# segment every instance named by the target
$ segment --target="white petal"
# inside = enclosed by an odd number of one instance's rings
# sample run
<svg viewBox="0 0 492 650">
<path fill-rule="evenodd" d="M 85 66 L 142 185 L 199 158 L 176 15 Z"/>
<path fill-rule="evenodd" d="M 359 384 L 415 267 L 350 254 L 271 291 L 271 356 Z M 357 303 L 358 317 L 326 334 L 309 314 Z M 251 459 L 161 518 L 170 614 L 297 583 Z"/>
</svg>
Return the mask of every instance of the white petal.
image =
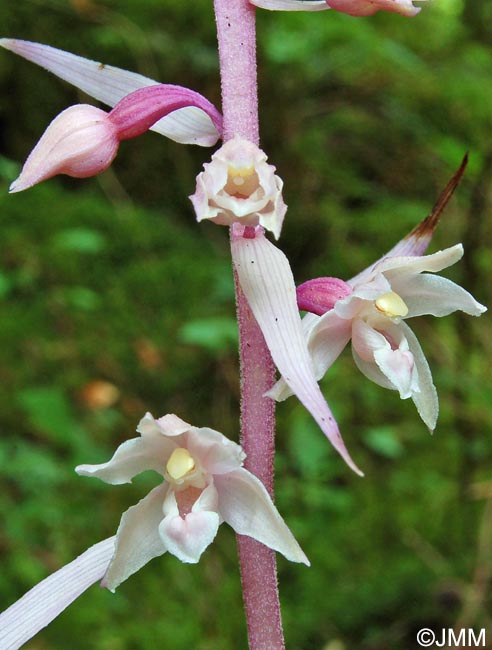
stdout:
<svg viewBox="0 0 492 650">
<path fill-rule="evenodd" d="M 114 551 L 115 538 L 111 537 L 91 547 L 77 558 L 39 583 L 0 615 L 0 649 L 5 650 L 18 650 L 30 639 L 53 620 L 79 596 L 94 583 L 101 579 L 107 569 L 108 563 Z"/>
<path fill-rule="evenodd" d="M 0 38 L 1 46 L 39 65 L 69 83 L 79 88 L 89 95 L 110 106 L 114 106 L 125 96 L 138 89 L 156 84 L 158 82 L 138 74 L 94 61 L 45 45 L 21 40 Z M 177 110 L 157 122 L 151 129 L 177 142 L 188 144 L 196 144 L 204 146 L 213 146 L 219 138 L 219 134 L 211 119 L 203 110 L 193 106 Z"/>
<path fill-rule="evenodd" d="M 351 321 L 339 318 L 335 312 L 330 311 L 319 318 L 316 323 L 311 329 L 308 336 L 308 347 L 314 366 L 315 375 L 318 380 L 322 378 L 341 353 L 351 337 Z"/>
<path fill-rule="evenodd" d="M 180 516 L 174 495 L 171 490 L 165 505 L 166 516 L 160 524 L 159 529 L 160 538 L 168 551 L 183 562 L 188 563 L 197 563 L 205 549 L 212 543 L 217 533 L 220 522 L 219 515 L 216 511 L 217 505 L 217 493 L 214 486 L 208 486 L 194 505 L 192 509 L 184 518 Z"/>
<path fill-rule="evenodd" d="M 77 466 L 75 470 L 79 475 L 96 477 L 108 483 L 115 485 L 131 482 L 132 478 L 141 472 L 152 469 L 164 476 L 165 466 L 168 458 L 177 445 L 171 440 L 161 435 L 156 435 L 130 439 L 120 445 L 111 459 L 105 463 L 94 465 L 86 464 Z"/>
<path fill-rule="evenodd" d="M 401 274 L 418 273 L 426 271 L 437 272 L 457 262 L 463 255 L 463 247 L 461 243 L 454 246 L 430 255 L 420 256 L 385 256 L 360 273 L 349 281 L 353 286 L 369 282 L 374 275 L 378 273 L 384 273 L 387 278 L 391 281 Z"/>
<path fill-rule="evenodd" d="M 414 392 L 418 389 L 418 377 L 415 368 L 413 356 L 410 351 L 399 349 L 381 349 L 374 352 L 374 360 L 380 369 L 388 378 L 395 388 L 399 393 L 401 399 L 406 399 L 413 396 Z"/>
<path fill-rule="evenodd" d="M 203 468 L 210 474 L 221 474 L 240 467 L 245 457 L 244 453 L 239 445 L 229 440 L 222 434 L 212 429 L 204 427 L 191 429 L 187 439 L 187 449 L 193 457 L 198 459 Z"/>
<path fill-rule="evenodd" d="M 238 235 L 234 228 L 231 244 L 233 261 L 243 291 L 262 332 L 275 364 L 288 386 L 313 416 L 334 447 L 356 473 L 362 474 L 352 460 L 345 446 L 334 418 L 317 384 L 303 331 L 296 300 L 296 289 L 289 263 L 285 255 L 265 238 L 259 228 L 254 239 L 248 239 Z"/>
<path fill-rule="evenodd" d="M 324 0 L 301 0 L 303 1 L 295 0 L 250 0 L 251 3 L 260 8 L 271 10 L 290 11 L 319 11 L 329 9 L 329 8 Z"/>
<path fill-rule="evenodd" d="M 374 266 L 374 271 L 378 273 L 384 273 L 387 278 L 391 281 L 402 274 L 426 272 L 438 272 L 454 264 L 462 258 L 463 254 L 463 247 L 461 243 L 429 255 L 418 257 L 401 257 L 387 258 Z"/>
<path fill-rule="evenodd" d="M 381 349 L 391 349 L 390 343 L 383 333 L 370 325 L 364 319 L 355 319 L 352 328 L 352 345 L 357 354 L 362 360 L 374 363 L 374 352 Z"/>
<path fill-rule="evenodd" d="M 426 274 L 412 275 L 406 276 L 399 276 L 392 281 L 392 289 L 402 297 L 409 310 L 408 314 L 405 318 L 413 317 L 426 314 L 441 317 L 460 310 L 470 315 L 477 316 L 486 311 L 486 307 L 477 302 L 470 293 L 450 280 L 443 277 Z"/>
<path fill-rule="evenodd" d="M 386 389 L 395 390 L 393 383 L 386 377 L 374 361 L 375 360 L 366 360 L 361 357 L 352 344 L 352 352 L 355 364 L 360 371 L 369 379 L 378 385 Z"/>
<path fill-rule="evenodd" d="M 168 488 L 164 483 L 155 488 L 137 504 L 129 508 L 122 516 L 116 537 L 116 545 L 114 554 L 103 581 L 102 585 L 113 591 L 125 580 L 145 565 L 152 559 L 165 553 L 166 549 L 159 535 L 159 525 L 163 518 L 163 505 Z"/>
<path fill-rule="evenodd" d="M 255 539 L 272 549 L 281 553 L 290 561 L 301 562 L 309 566 L 310 563 L 276 508 L 261 481 L 245 469 L 241 468 L 230 473 L 215 477 L 215 483 L 219 496 L 219 511 L 224 520 L 239 534 L 246 535 Z"/>
<path fill-rule="evenodd" d="M 416 337 L 410 328 L 403 321 L 399 326 L 403 331 L 414 359 L 418 374 L 419 382 L 419 392 L 415 392 L 412 397 L 420 416 L 431 432 L 435 429 L 439 409 L 437 392 L 433 381 L 431 372 L 428 363 L 420 345 Z"/>
</svg>

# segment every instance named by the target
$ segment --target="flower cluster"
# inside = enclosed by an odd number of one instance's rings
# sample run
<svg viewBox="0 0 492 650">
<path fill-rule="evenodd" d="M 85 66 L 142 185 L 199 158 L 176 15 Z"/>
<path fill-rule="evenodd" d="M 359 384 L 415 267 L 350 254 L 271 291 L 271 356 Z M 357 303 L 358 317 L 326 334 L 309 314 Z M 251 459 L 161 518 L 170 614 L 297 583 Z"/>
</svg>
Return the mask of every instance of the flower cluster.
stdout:
<svg viewBox="0 0 492 650">
<path fill-rule="evenodd" d="M 280 377 L 263 397 L 281 401 L 294 393 L 311 414 L 336 451 L 356 474 L 363 474 L 349 454 L 336 421 L 318 383 L 351 340 L 354 361 L 363 374 L 380 386 L 397 391 L 402 399 L 411 398 L 428 429 L 435 429 L 438 413 L 437 394 L 426 358 L 406 319 L 422 315 L 444 316 L 458 310 L 477 317 L 486 310 L 463 287 L 435 274 L 458 261 L 464 253 L 461 243 L 429 255 L 425 254 L 442 211 L 464 169 L 464 164 L 449 184 L 433 212 L 382 258 L 348 281 L 332 277 L 313 278 L 297 287 L 288 259 L 265 235 L 265 230 L 279 238 L 287 208 L 282 197 L 283 183 L 258 145 L 236 136 L 223 143 L 197 177 L 195 193 L 190 197 L 197 219 L 231 227 L 232 260 L 240 291 L 258 324 Z M 155 420 L 148 412 L 137 425 L 139 436 L 122 443 L 109 461 L 96 465 L 82 464 L 75 469 L 79 475 L 95 477 L 113 485 L 131 482 L 136 475 L 150 468 L 163 479 L 150 493 L 123 514 L 115 537 L 102 541 L 44 581 L 0 615 L 0 647 L 16 650 L 97 580 L 112 591 L 152 559 L 167 552 L 186 563 L 196 563 L 215 538 L 221 523 L 226 522 L 240 535 L 248 536 L 291 560 L 309 565 L 307 558 L 277 510 L 264 484 L 242 465 L 246 456 L 242 448 L 214 429 L 190 425 L 172 413 Z M 223 136 L 222 115 L 205 97 L 187 88 L 159 83 L 136 74 L 82 58 L 45 45 L 1 38 L 0 45 L 42 66 L 113 108 L 109 112 L 86 104 L 67 108 L 51 122 L 9 190 L 17 193 L 60 173 L 82 178 L 100 173 L 112 163 L 122 140 L 134 138 L 151 128 L 178 142 L 212 146 Z M 366 16 L 382 10 L 413 17 L 419 10 L 411 0 L 249 0 L 254 5 L 272 10 L 313 11 L 331 9 L 354 16 Z"/>
</svg>

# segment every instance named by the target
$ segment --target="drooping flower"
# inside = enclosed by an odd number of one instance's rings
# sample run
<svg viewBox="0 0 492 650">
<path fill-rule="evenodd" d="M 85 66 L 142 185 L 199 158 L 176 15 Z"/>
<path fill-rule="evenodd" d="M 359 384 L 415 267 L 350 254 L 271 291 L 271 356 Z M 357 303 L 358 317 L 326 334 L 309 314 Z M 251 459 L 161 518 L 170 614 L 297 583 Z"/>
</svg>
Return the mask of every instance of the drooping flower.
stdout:
<svg viewBox="0 0 492 650">
<path fill-rule="evenodd" d="M 414 1 L 422 2 L 426 0 L 250 0 L 251 3 L 258 7 L 271 10 L 296 11 L 320 11 L 328 9 L 332 9 L 353 16 L 367 16 L 372 15 L 381 10 L 396 13 L 407 16 L 414 16 L 421 10 L 413 5 Z"/>
<path fill-rule="evenodd" d="M 348 453 L 334 417 L 319 388 L 304 334 L 296 300 L 296 288 L 289 262 L 283 252 L 267 240 L 261 227 L 251 228 L 235 223 L 232 228 L 231 246 L 233 262 L 241 288 L 258 323 L 275 364 L 290 389 L 310 412 L 332 445 L 350 467 L 359 475 L 363 475 Z"/>
<path fill-rule="evenodd" d="M 85 58 L 47 45 L 16 39 L 2 38 L 0 42 L 0 46 L 15 53 L 47 70 L 91 96 L 112 108 L 128 95 L 139 89 L 161 84 L 156 81 L 139 74 Z M 147 128 L 182 144 L 194 144 L 202 146 L 213 146 L 221 135 L 221 130 L 212 116 L 198 104 L 190 103 L 169 113 Z M 208 100 L 202 98 L 210 106 Z M 184 89 L 191 93 L 195 91 Z"/>
<path fill-rule="evenodd" d="M 105 170 L 116 156 L 120 141 L 141 135 L 164 116 L 186 107 L 198 107 L 211 118 L 220 133 L 222 126 L 222 119 L 220 114 L 211 103 L 199 94 L 186 88 L 172 85 L 157 84 L 134 91 L 120 100 L 109 113 L 90 105 L 77 105 L 70 107 L 57 116 L 50 124 L 25 163 L 19 177 L 11 185 L 10 192 L 19 192 L 58 174 L 65 174 L 79 179 L 93 176 Z"/>
<path fill-rule="evenodd" d="M 304 333 L 318 380 L 322 378 L 351 339 L 354 362 L 366 376 L 381 386 L 398 391 L 402 399 L 412 398 L 421 417 L 431 431 L 435 428 L 438 412 L 437 394 L 428 364 L 416 337 L 404 321 L 409 318 L 426 314 L 437 316 L 444 316 L 458 310 L 477 317 L 487 310 L 465 290 L 448 279 L 428 273 L 436 273 L 458 261 L 463 256 L 463 246 L 459 244 L 431 255 L 423 255 L 438 221 L 443 208 L 460 178 L 467 159 L 447 187 L 431 215 L 420 224 L 385 256 L 346 283 L 334 278 L 319 278 L 309 281 L 297 288 L 298 307 L 309 312 L 303 319 Z M 284 376 L 267 394 L 278 400 L 286 399 L 293 392 Z"/>
<path fill-rule="evenodd" d="M 254 144 L 242 138 L 235 137 L 224 144 L 212 157 L 211 162 L 204 165 L 204 171 L 197 176 L 196 193 L 189 197 L 193 204 L 198 221 L 209 220 L 222 225 L 230 225 L 237 222 L 247 226 L 260 225 L 273 233 L 275 237 L 279 237 L 287 207 L 282 198 L 283 181 L 275 173 L 275 167 L 266 162 L 267 155 Z"/>
<path fill-rule="evenodd" d="M 174 415 L 167 415 L 156 420 L 148 413 L 140 422 L 137 430 L 141 437 L 128 440 L 119 447 L 110 461 L 99 465 L 81 465 L 75 469 L 81 475 L 97 477 L 111 484 L 130 483 L 133 477 L 145 470 L 152 469 L 162 475 L 164 481 L 123 515 L 117 532 L 115 551 L 103 580 L 103 586 L 113 590 L 123 581 L 152 559 L 168 551 L 184 562 L 196 563 L 215 537 L 220 523 L 225 521 L 239 534 L 250 536 L 282 554 L 289 560 L 309 564 L 306 557 L 278 512 L 262 483 L 242 466 L 245 456 L 240 446 L 213 429 L 194 427 Z"/>
</svg>

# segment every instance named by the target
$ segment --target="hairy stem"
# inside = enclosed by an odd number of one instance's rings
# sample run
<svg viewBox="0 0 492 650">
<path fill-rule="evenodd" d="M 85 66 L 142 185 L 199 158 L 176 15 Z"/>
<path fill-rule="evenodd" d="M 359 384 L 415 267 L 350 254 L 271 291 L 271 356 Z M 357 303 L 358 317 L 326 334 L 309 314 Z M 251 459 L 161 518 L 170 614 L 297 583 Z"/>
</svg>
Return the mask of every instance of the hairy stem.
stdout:
<svg viewBox="0 0 492 650">
<path fill-rule="evenodd" d="M 235 277 L 237 310 L 240 341 L 241 401 L 241 443 L 247 455 L 245 466 L 263 482 L 273 498 L 275 414 L 273 400 L 262 396 L 274 383 L 274 366 L 263 336 Z M 255 9 L 246 0 L 214 0 L 219 47 L 225 141 L 237 135 L 257 144 L 259 140 L 256 57 Z M 251 538 L 238 535 L 239 559 L 250 650 L 283 650 L 284 644 L 277 584 L 276 560 L 274 552 Z"/>
</svg>

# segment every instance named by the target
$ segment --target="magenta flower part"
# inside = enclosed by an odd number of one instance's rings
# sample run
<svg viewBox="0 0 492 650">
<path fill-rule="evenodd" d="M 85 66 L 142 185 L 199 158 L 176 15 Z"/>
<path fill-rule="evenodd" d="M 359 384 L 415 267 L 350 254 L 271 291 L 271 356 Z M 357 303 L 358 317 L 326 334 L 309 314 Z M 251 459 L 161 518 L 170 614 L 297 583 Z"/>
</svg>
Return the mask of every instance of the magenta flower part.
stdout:
<svg viewBox="0 0 492 650">
<path fill-rule="evenodd" d="M 5 48 L 40 66 L 83 91 L 90 96 L 110 106 L 114 106 L 129 94 L 139 89 L 159 84 L 159 82 L 139 74 L 85 58 L 47 45 L 22 40 L 5 38 L 0 40 L 0 46 Z M 214 122 L 213 118 L 196 103 L 193 103 L 178 109 L 157 121 L 149 128 L 179 143 L 213 147 L 221 135 Z M 208 106 L 207 99 L 202 98 Z"/>
<path fill-rule="evenodd" d="M 346 297 L 351 294 L 353 290 L 350 284 L 338 278 L 325 277 L 310 280 L 298 286 L 296 291 L 297 297 L 297 303 L 300 310 L 304 310 L 318 315 L 322 315 L 334 307 L 335 303 L 339 300 Z"/>
<path fill-rule="evenodd" d="M 109 118 L 116 128 L 120 140 L 136 137 L 147 131 L 158 121 L 174 111 L 188 107 L 196 107 L 208 115 L 216 128 L 218 133 L 222 134 L 222 116 L 215 106 L 199 93 L 184 87 L 166 84 L 159 84 L 136 90 L 120 100 L 109 114 Z"/>
<path fill-rule="evenodd" d="M 420 8 L 415 7 L 412 0 L 250 0 L 251 3 L 258 7 L 270 10 L 291 11 L 318 11 L 330 9 L 353 16 L 369 16 L 381 10 L 396 13 L 407 16 L 415 16 L 420 10 Z M 421 2 L 427 0 L 416 0 Z"/>
</svg>

